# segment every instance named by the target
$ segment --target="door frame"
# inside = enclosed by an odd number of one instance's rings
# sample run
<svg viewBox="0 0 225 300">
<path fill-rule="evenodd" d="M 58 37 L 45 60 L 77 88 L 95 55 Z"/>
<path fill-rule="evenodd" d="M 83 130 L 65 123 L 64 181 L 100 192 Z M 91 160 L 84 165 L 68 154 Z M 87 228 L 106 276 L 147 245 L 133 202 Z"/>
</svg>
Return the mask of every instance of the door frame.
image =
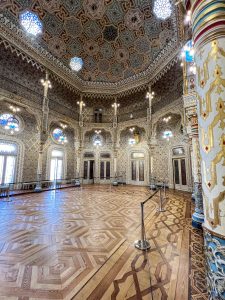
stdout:
<svg viewBox="0 0 225 300">
<path fill-rule="evenodd" d="M 85 184 L 94 184 L 95 182 L 96 175 L 96 171 L 97 165 L 96 166 L 97 158 L 96 153 L 93 149 L 89 149 L 87 148 L 83 150 L 81 154 L 80 167 L 80 175 L 82 179 L 82 183 Z M 89 166 L 89 161 L 93 161 L 93 179 L 84 179 L 84 162 L 87 161 Z M 85 154 L 88 154 L 92 156 L 89 156 L 85 157 Z M 88 170 L 88 177 L 89 175 L 89 168 Z"/>
<path fill-rule="evenodd" d="M 146 186 L 149 184 L 149 151 L 144 147 L 137 146 L 133 146 L 128 152 L 128 162 L 126 170 L 126 183 L 129 184 L 135 185 Z M 131 169 L 131 161 L 134 159 L 131 159 L 131 154 L 136 152 L 141 153 L 145 154 L 144 155 L 143 162 L 144 160 L 144 181 L 134 181 L 132 180 Z"/>
<path fill-rule="evenodd" d="M 50 178 L 51 159 L 52 158 L 51 154 L 53 150 L 63 151 L 63 168 L 62 179 L 65 179 L 67 176 L 67 154 L 66 149 L 62 146 L 51 145 L 48 149 L 47 156 L 46 173 L 46 180 L 49 180 Z"/>
<path fill-rule="evenodd" d="M 15 144 L 16 144 L 17 148 L 17 152 L 15 165 L 14 176 L 14 181 L 17 182 L 22 182 L 23 178 L 23 169 L 24 163 L 25 147 L 22 141 L 18 139 L 14 136 L 7 136 L 0 134 L 0 142 L 4 143 Z"/>
<path fill-rule="evenodd" d="M 54 175 L 54 180 L 52 181 L 55 181 L 60 180 L 65 178 L 63 178 L 64 172 L 63 167 L 64 161 L 63 156 L 61 157 L 56 156 L 58 157 L 52 157 L 51 155 L 50 164 L 50 175 L 49 179 L 52 180 L 50 179 L 51 175 L 51 163 L 53 159 L 54 159 L 56 163 Z M 62 161 L 62 178 L 57 178 L 57 175 L 56 177 L 58 168 L 58 162 L 61 161 Z"/>
<path fill-rule="evenodd" d="M 109 184 L 111 182 L 112 166 L 112 162 L 111 158 L 101 158 L 100 156 L 99 161 L 99 169 L 98 167 L 99 173 L 99 182 L 102 184 Z M 100 178 L 101 168 L 101 162 L 104 162 L 104 174 L 106 178 L 106 163 L 109 162 L 110 164 L 110 178 L 108 179 L 105 178 L 103 179 Z"/>
<path fill-rule="evenodd" d="M 181 156 L 179 157 L 174 157 L 172 158 L 173 168 L 173 177 L 174 185 L 174 189 L 179 190 L 188 191 L 187 176 L 187 167 L 186 160 L 185 156 Z M 185 162 L 186 178 L 186 185 L 182 185 L 181 164 L 181 162 L 182 158 Z M 176 184 L 175 181 L 175 172 L 174 161 L 177 160 L 178 162 L 179 176 L 179 180 L 180 184 Z"/>
<path fill-rule="evenodd" d="M 191 164 L 190 151 L 190 147 L 187 145 L 181 144 L 179 144 L 175 146 L 174 145 L 170 148 L 169 155 L 169 188 L 175 189 L 174 174 L 173 163 L 173 159 L 183 158 L 185 159 L 186 171 L 186 177 L 187 185 L 185 189 L 181 189 L 184 191 L 192 192 L 192 179 Z M 180 147 L 184 148 L 185 153 L 182 155 L 173 155 L 173 149 L 180 148 Z"/>
<path fill-rule="evenodd" d="M 92 184 L 94 183 L 95 173 L 95 161 L 94 156 L 91 160 L 91 158 L 84 158 L 83 161 L 82 172 L 83 176 L 83 180 L 82 180 L 84 184 Z M 93 161 L 93 178 L 91 179 L 89 178 L 90 176 L 90 162 Z M 87 177 L 85 180 L 84 177 L 84 164 L 86 161 L 88 165 L 87 168 Z"/>
<path fill-rule="evenodd" d="M 17 154 L 0 154 L 0 156 L 3 156 L 3 169 L 2 173 L 4 181 L 3 183 L 0 183 L 1 185 L 5 185 L 9 184 L 13 182 L 15 182 L 15 176 L 17 160 Z M 5 180 L 6 173 L 7 167 L 7 163 L 8 157 L 14 157 L 15 159 L 14 163 L 13 178 L 12 182 L 10 182 L 6 183 Z"/>
</svg>

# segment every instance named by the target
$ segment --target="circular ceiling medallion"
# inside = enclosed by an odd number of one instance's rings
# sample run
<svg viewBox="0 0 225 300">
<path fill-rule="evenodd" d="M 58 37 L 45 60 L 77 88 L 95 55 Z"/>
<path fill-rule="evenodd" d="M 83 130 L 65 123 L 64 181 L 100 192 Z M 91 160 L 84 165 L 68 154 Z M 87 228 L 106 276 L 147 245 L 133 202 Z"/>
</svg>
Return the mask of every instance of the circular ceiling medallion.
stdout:
<svg viewBox="0 0 225 300">
<path fill-rule="evenodd" d="M 130 9 L 125 16 L 125 23 L 127 27 L 131 30 L 138 30 L 144 24 L 144 20 L 142 12 L 138 9 Z"/>
<path fill-rule="evenodd" d="M 105 12 L 105 7 L 104 0 L 84 0 L 83 5 L 86 15 L 93 19 L 101 19 L 103 16 Z"/>
<path fill-rule="evenodd" d="M 115 41 L 118 36 L 118 31 L 116 27 L 112 25 L 108 25 L 110 26 L 106 26 L 104 29 L 103 34 L 103 38 L 107 41 L 112 42 L 110 41 Z"/>
<path fill-rule="evenodd" d="M 116 53 L 116 57 L 117 61 L 122 62 L 126 62 L 129 58 L 129 54 L 127 50 L 120 48 L 121 49 L 117 49 Z"/>
</svg>

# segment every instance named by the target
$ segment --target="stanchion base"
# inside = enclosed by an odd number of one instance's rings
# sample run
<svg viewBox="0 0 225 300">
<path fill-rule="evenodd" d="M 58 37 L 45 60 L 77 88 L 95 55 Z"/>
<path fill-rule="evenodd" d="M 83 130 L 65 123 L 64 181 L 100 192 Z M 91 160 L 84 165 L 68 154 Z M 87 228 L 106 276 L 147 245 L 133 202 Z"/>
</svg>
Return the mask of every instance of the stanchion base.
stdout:
<svg viewBox="0 0 225 300">
<path fill-rule="evenodd" d="M 138 249 L 141 250 L 145 250 L 150 249 L 150 243 L 146 240 L 138 240 L 134 242 L 134 246 Z"/>
<path fill-rule="evenodd" d="M 4 200 L 1 202 L 12 202 L 12 199 L 6 199 L 8 200 Z"/>
<path fill-rule="evenodd" d="M 160 209 L 161 208 L 157 208 L 157 212 L 165 212 L 166 210 L 162 208 Z"/>
</svg>

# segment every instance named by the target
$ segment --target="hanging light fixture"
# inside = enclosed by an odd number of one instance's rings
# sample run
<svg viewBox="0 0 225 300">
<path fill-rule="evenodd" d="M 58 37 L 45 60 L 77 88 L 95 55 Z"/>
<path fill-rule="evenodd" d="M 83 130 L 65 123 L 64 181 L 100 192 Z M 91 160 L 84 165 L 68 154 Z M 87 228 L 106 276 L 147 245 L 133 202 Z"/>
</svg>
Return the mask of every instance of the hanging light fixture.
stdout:
<svg viewBox="0 0 225 300">
<path fill-rule="evenodd" d="M 171 120 L 171 116 L 167 116 L 169 117 L 165 117 L 164 116 L 163 121 L 167 123 Z"/>
<path fill-rule="evenodd" d="M 154 3 L 153 11 L 155 15 L 158 19 L 166 20 L 167 19 L 171 16 L 172 12 L 172 7 L 170 1 L 171 0 L 155 0 Z"/>
</svg>

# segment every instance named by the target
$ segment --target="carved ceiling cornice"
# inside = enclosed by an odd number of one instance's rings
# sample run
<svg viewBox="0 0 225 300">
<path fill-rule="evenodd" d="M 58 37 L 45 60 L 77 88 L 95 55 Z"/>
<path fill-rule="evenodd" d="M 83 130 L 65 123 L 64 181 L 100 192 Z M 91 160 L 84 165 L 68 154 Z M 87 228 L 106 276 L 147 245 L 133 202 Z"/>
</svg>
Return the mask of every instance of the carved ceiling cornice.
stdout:
<svg viewBox="0 0 225 300">
<path fill-rule="evenodd" d="M 181 42 L 179 43 L 176 38 L 169 42 L 154 61 L 148 68 L 148 69 L 140 73 L 117 83 L 101 82 L 92 82 L 84 81 L 77 76 L 74 72 L 42 47 L 39 45 L 37 41 L 25 35 L 23 31 L 16 26 L 2 14 L 0 14 L 0 42 L 7 48 L 8 48 L 18 56 L 30 63 L 37 68 L 42 70 L 46 69 L 51 70 L 51 76 L 60 83 L 77 93 L 83 93 L 87 97 L 92 97 L 97 95 L 102 98 L 108 98 L 115 94 L 118 98 L 122 96 L 131 94 L 145 89 L 151 84 L 158 80 L 177 62 L 179 53 L 181 46 Z M 182 39 L 182 29 L 178 26 L 179 37 Z M 179 19 L 177 24 L 180 24 Z M 162 57 L 164 58 L 162 64 Z"/>
</svg>

